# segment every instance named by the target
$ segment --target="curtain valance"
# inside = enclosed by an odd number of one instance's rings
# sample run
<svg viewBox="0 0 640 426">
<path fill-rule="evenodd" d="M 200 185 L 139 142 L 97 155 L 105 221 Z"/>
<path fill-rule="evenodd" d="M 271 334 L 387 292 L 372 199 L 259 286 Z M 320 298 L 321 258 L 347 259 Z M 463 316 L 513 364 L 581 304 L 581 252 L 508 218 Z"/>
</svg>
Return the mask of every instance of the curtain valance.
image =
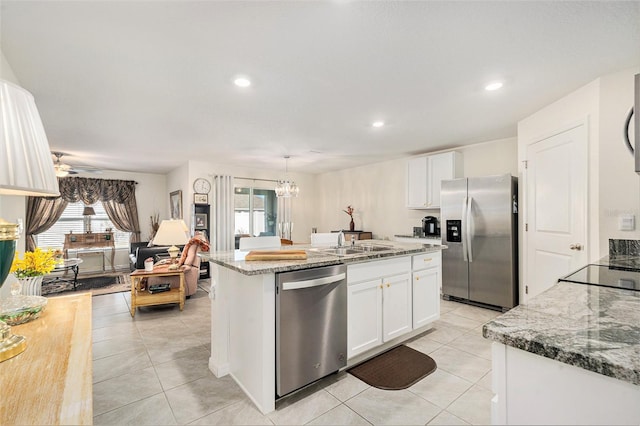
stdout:
<svg viewBox="0 0 640 426">
<path fill-rule="evenodd" d="M 67 177 L 58 179 L 60 195 L 66 202 L 76 202 L 81 201 L 86 205 L 91 205 L 99 201 L 105 202 L 109 201 L 113 201 L 120 204 L 124 204 L 133 196 L 135 196 L 135 181 L 130 181 L 107 179 L 103 179 L 76 177 Z"/>
</svg>

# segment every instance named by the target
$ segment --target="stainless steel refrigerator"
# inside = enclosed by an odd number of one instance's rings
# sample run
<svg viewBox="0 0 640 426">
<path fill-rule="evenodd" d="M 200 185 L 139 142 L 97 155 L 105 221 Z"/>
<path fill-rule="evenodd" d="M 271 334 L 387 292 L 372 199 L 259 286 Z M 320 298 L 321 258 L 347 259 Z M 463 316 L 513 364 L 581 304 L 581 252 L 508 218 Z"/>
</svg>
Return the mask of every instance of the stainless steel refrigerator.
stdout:
<svg viewBox="0 0 640 426">
<path fill-rule="evenodd" d="M 445 300 L 460 299 L 507 310 L 518 305 L 517 179 L 509 174 L 504 175 L 448 180 L 442 181 L 441 192 L 441 227 L 443 231 L 443 243 L 449 247 L 442 251 L 443 264 L 442 279 L 442 293 Z"/>
</svg>

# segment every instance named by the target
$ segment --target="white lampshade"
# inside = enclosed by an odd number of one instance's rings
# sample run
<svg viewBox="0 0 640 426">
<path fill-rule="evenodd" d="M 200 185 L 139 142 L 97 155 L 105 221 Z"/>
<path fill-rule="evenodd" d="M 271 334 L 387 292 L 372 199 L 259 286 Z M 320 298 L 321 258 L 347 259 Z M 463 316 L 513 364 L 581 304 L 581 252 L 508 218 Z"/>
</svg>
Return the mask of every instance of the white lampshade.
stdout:
<svg viewBox="0 0 640 426">
<path fill-rule="evenodd" d="M 59 195 L 58 183 L 55 174 L 48 141 L 33 96 L 23 88 L 0 79 L 0 194 L 17 195 L 52 196 Z"/>
<path fill-rule="evenodd" d="M 156 245 L 183 245 L 187 243 L 189 239 L 188 233 L 188 229 L 185 223 L 182 219 L 172 220 L 163 220 L 160 225 L 158 230 L 153 239 L 153 243 Z"/>
</svg>

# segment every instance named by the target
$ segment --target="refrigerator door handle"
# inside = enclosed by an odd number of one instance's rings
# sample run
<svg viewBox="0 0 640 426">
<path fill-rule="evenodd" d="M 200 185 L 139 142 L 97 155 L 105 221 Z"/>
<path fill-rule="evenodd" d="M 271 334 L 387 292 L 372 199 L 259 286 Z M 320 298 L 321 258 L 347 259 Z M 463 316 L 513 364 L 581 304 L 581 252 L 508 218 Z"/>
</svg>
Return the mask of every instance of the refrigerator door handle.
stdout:
<svg viewBox="0 0 640 426">
<path fill-rule="evenodd" d="M 469 262 L 473 262 L 472 248 L 474 231 L 473 226 L 472 206 L 473 202 L 473 197 L 468 197 L 467 202 L 466 224 L 465 225 L 466 231 L 465 231 L 467 242 L 467 249 Z"/>
<path fill-rule="evenodd" d="M 466 216 L 467 214 L 467 210 L 468 198 L 464 197 L 462 205 L 461 222 L 461 229 L 459 230 L 461 234 L 462 245 L 463 259 L 465 262 L 468 261 L 467 246 L 466 230 L 467 226 L 467 220 Z"/>
</svg>

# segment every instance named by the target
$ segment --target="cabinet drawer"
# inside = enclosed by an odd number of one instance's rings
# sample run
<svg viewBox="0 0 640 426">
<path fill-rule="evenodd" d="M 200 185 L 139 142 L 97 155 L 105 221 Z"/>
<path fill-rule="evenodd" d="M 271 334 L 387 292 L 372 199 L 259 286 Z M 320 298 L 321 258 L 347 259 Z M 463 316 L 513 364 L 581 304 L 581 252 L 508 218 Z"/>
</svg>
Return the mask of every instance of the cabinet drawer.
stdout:
<svg viewBox="0 0 640 426">
<path fill-rule="evenodd" d="M 371 261 L 347 266 L 347 283 L 350 284 L 360 282 L 367 280 L 375 279 L 403 273 L 407 273 L 411 271 L 411 259 L 408 255 L 403 257 L 399 257 L 375 261 Z"/>
<path fill-rule="evenodd" d="M 436 251 L 438 252 L 425 253 L 413 256 L 412 261 L 413 261 L 412 268 L 414 271 L 423 269 L 427 268 L 438 267 L 442 265 L 441 251 Z"/>
</svg>

